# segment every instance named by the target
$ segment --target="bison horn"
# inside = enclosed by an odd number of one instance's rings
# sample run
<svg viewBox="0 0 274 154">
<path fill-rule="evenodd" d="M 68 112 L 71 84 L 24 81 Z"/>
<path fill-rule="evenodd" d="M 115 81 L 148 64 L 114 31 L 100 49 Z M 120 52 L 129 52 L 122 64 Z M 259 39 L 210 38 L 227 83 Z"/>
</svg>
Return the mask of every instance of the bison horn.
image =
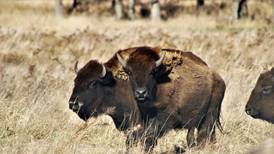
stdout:
<svg viewBox="0 0 274 154">
<path fill-rule="evenodd" d="M 102 64 L 101 63 L 102 67 L 102 71 L 100 76 L 101 78 L 105 77 L 106 73 L 106 69 L 104 65 Z"/>
<path fill-rule="evenodd" d="M 121 65 L 125 68 L 126 66 L 126 61 L 117 53 L 116 55 Z"/>
<path fill-rule="evenodd" d="M 77 75 L 78 71 L 78 62 L 77 60 L 74 66 L 74 71 Z"/>
<path fill-rule="evenodd" d="M 165 56 L 165 51 L 160 58 L 156 61 L 156 67 L 160 66 L 161 65 L 163 61 Z"/>
<path fill-rule="evenodd" d="M 274 83 L 274 67 L 272 67 L 271 72 L 272 76 L 272 80 Z"/>
</svg>

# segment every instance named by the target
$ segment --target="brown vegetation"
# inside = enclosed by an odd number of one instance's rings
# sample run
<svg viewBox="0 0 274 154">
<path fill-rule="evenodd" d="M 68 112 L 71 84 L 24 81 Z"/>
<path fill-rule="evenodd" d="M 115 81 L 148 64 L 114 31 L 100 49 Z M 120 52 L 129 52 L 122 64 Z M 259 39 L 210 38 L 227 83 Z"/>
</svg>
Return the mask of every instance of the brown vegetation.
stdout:
<svg viewBox="0 0 274 154">
<path fill-rule="evenodd" d="M 111 58 L 116 51 L 130 47 L 143 45 L 158 46 L 165 48 L 175 48 L 187 51 L 192 51 L 201 58 L 224 78 L 227 88 L 222 107 L 221 121 L 224 127 L 225 134 L 218 134 L 218 141 L 215 145 L 207 146 L 204 150 L 186 149 L 187 153 L 245 153 L 254 145 L 260 143 L 268 137 L 273 135 L 274 130 L 273 126 L 266 122 L 254 119 L 246 115 L 244 111 L 246 103 L 260 73 L 270 69 L 274 64 L 273 59 L 274 35 L 273 26 L 269 21 L 272 15 L 271 6 L 268 2 L 252 1 L 249 5 L 249 14 L 255 17 L 236 21 L 231 21 L 232 9 L 232 4 L 227 4 L 223 11 L 219 11 L 219 1 L 215 0 L 211 6 L 206 0 L 206 8 L 196 14 L 195 3 L 179 1 L 179 10 L 166 22 L 154 23 L 146 20 L 126 21 L 116 21 L 109 10 L 103 8 L 109 8 L 108 4 L 96 6 L 99 10 L 97 14 L 95 9 L 91 8 L 91 13 L 86 13 L 82 15 L 73 15 L 62 20 L 55 18 L 55 1 L 43 1 L 39 2 L 25 1 L 0 1 L 0 8 L 0 105 L 0 153 L 105 153 L 106 149 L 110 153 L 121 153 L 125 151 L 125 136 L 115 129 L 113 122 L 107 116 L 91 119 L 86 123 L 80 120 L 68 107 L 68 100 L 72 90 L 75 76 L 72 68 L 77 59 L 80 67 L 91 59 L 98 59 L 104 62 Z M 172 131 L 159 140 L 159 145 L 153 150 L 157 153 L 173 150 L 173 144 L 186 146 L 185 137 L 186 131 Z M 139 153 L 141 145 L 133 149 L 133 153 Z M 70 3 L 65 0 L 64 5 Z"/>
</svg>

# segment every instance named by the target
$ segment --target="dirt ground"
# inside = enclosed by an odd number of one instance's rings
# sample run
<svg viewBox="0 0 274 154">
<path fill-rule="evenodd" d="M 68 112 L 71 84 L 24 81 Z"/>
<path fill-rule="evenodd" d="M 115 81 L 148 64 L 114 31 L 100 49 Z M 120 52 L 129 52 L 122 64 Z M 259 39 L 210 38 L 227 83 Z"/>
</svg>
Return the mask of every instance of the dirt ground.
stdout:
<svg viewBox="0 0 274 154">
<path fill-rule="evenodd" d="M 74 77 L 73 66 L 76 61 L 82 66 L 90 59 L 108 60 L 118 49 L 144 45 L 156 46 L 191 51 L 207 62 L 210 67 L 218 72 L 225 80 L 227 88 L 222 107 L 221 118 L 225 134 L 217 133 L 217 144 L 207 146 L 202 150 L 186 148 L 186 153 L 194 154 L 231 153 L 246 153 L 255 145 L 274 135 L 274 126 L 266 122 L 253 119 L 245 114 L 244 107 L 260 73 L 274 66 L 274 25 L 270 23 L 271 13 L 271 7 L 268 1 L 251 1 L 250 6 L 250 16 L 240 21 L 235 21 L 231 18 L 233 5 L 229 3 L 220 8 L 221 2 L 216 0 L 206 3 L 206 7 L 198 12 L 195 9 L 194 1 L 178 2 L 168 10 L 171 4 L 167 0 L 162 3 L 164 9 L 163 14 L 169 15 L 166 21 L 156 23 L 139 17 L 133 21 L 119 21 L 112 17 L 113 12 L 110 8 L 110 1 L 91 6 L 88 13 L 75 12 L 64 19 L 56 18 L 54 12 L 54 1 L 12 1 L 0 1 L 0 122 L 0 153 L 94 153 L 98 154 L 109 153 L 125 153 L 125 135 L 115 129 L 110 117 L 102 116 L 96 119 L 91 119 L 86 123 L 80 120 L 68 107 L 68 100 L 72 90 Z M 172 131 L 159 140 L 159 144 L 155 148 L 154 153 L 160 153 L 173 150 L 174 144 L 186 147 L 186 130 Z M 136 146 L 131 153 L 141 153 L 141 146 Z M 70 2 L 66 1 L 64 5 L 68 6 Z"/>
</svg>

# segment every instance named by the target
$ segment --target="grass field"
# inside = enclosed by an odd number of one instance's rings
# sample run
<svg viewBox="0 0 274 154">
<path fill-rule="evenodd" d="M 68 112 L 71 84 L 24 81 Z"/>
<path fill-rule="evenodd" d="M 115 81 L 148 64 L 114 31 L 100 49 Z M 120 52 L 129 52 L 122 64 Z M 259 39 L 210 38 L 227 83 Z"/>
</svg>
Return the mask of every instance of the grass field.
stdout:
<svg viewBox="0 0 274 154">
<path fill-rule="evenodd" d="M 255 145 L 274 135 L 274 126 L 266 122 L 253 119 L 245 114 L 244 107 L 260 73 L 274 66 L 274 26 L 270 23 L 271 13 L 271 7 L 268 2 L 251 1 L 250 6 L 250 17 L 239 21 L 233 21 L 231 17 L 232 11 L 230 2 L 222 11 L 216 8 L 219 2 L 207 3 L 207 7 L 198 14 L 194 9 L 194 3 L 188 2 L 186 6 L 180 10 L 165 22 L 152 23 L 147 19 L 138 19 L 134 21 L 118 21 L 113 18 L 107 2 L 100 4 L 99 12 L 95 12 L 98 6 L 94 5 L 89 13 L 76 13 L 63 19 L 56 18 L 54 12 L 54 1 L 11 1 L 0 1 L 0 129 L 0 153 L 99 153 L 125 153 L 125 135 L 115 129 L 110 117 L 102 116 L 96 119 L 91 119 L 86 123 L 80 120 L 73 112 L 68 109 L 68 100 L 72 90 L 74 77 L 73 66 L 78 59 L 82 67 L 89 59 L 98 59 L 103 62 L 109 58 L 119 49 L 142 45 L 158 46 L 168 48 L 174 48 L 193 52 L 207 62 L 210 67 L 220 73 L 228 85 L 222 107 L 222 116 L 221 121 L 224 128 L 224 135 L 218 132 L 217 137 L 218 142 L 213 145 L 208 145 L 204 150 L 186 149 L 187 154 L 213 153 L 246 153 Z M 159 144 L 155 148 L 154 153 L 160 153 L 173 150 L 173 145 L 177 144 L 186 147 L 186 130 L 172 131 L 159 140 Z M 140 153 L 141 146 L 132 149 L 132 153 Z M 65 5 L 69 5 L 69 1 L 66 1 Z M 184 2 L 177 3 L 183 6 Z"/>
</svg>

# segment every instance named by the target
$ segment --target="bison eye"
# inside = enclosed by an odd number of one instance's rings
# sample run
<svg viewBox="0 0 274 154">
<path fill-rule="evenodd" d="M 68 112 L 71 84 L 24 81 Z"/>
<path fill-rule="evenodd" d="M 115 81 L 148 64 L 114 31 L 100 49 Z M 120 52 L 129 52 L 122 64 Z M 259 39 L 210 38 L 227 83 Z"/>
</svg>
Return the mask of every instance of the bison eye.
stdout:
<svg viewBox="0 0 274 154">
<path fill-rule="evenodd" d="M 131 73 L 133 72 L 129 71 L 126 73 L 130 76 L 133 74 Z"/>
<path fill-rule="evenodd" d="M 124 70 L 126 73 L 127 74 L 130 76 L 132 75 L 132 72 L 129 70 L 125 68 L 124 69 Z"/>
<path fill-rule="evenodd" d="M 262 88 L 262 93 L 265 94 L 270 94 L 272 91 L 272 86 L 266 86 Z"/>
<path fill-rule="evenodd" d="M 157 74 L 158 72 L 158 68 L 155 68 L 151 70 L 150 75 L 154 75 L 153 76 Z"/>
<path fill-rule="evenodd" d="M 96 83 L 95 81 L 91 81 L 88 85 L 88 88 L 91 89 L 95 87 Z"/>
</svg>

